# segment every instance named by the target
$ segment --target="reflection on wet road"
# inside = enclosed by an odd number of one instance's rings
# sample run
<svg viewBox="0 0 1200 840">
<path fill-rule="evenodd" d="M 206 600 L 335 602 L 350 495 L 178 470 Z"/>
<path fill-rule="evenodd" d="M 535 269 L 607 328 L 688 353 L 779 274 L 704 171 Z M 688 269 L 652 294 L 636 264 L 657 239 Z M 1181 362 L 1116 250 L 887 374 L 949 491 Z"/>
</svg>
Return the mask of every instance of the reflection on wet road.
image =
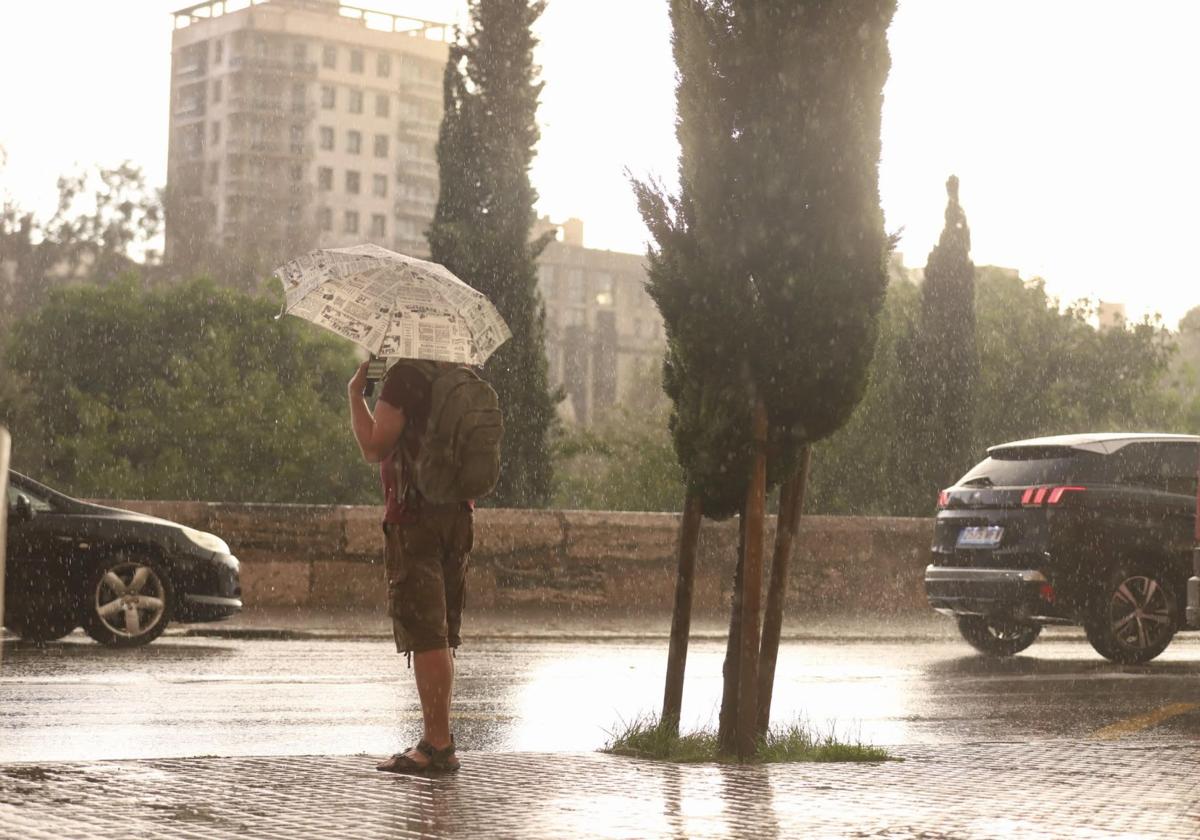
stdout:
<svg viewBox="0 0 1200 840">
<path fill-rule="evenodd" d="M 0 762 L 205 755 L 276 755 L 384 753 L 415 739 L 420 719 L 410 675 L 388 641 L 239 641 L 173 637 L 136 651 L 110 651 L 75 636 L 42 649 L 6 641 L 0 666 Z M 975 656 L 962 643 L 891 641 L 839 643 L 809 641 L 785 643 L 780 655 L 773 718 L 777 723 L 803 718 L 816 728 L 878 744 L 949 743 L 1076 738 L 1195 738 L 1200 732 L 1200 639 L 1183 636 L 1155 663 L 1139 667 L 1116 666 L 1099 658 L 1077 637 L 1043 639 L 1025 655 L 998 663 Z M 622 722 L 659 709 L 665 663 L 666 641 L 628 642 L 490 641 L 464 648 L 458 660 L 456 727 L 459 744 L 475 750 L 575 751 L 597 749 Z M 715 723 L 720 698 L 723 645 L 712 641 L 692 643 L 683 715 L 687 726 Z"/>
</svg>

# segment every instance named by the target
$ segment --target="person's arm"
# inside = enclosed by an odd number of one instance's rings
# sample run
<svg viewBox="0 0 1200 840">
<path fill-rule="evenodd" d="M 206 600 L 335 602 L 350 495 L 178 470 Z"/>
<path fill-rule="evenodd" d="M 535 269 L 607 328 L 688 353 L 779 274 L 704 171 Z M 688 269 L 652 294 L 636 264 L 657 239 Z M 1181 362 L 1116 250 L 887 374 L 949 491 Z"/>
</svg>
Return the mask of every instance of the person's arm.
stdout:
<svg viewBox="0 0 1200 840">
<path fill-rule="evenodd" d="M 373 415 L 364 398 L 367 363 L 363 362 L 347 386 L 351 415 L 351 427 L 356 441 L 365 461 L 372 463 L 381 462 L 393 451 L 404 429 L 405 417 L 403 410 L 380 399 Z"/>
</svg>

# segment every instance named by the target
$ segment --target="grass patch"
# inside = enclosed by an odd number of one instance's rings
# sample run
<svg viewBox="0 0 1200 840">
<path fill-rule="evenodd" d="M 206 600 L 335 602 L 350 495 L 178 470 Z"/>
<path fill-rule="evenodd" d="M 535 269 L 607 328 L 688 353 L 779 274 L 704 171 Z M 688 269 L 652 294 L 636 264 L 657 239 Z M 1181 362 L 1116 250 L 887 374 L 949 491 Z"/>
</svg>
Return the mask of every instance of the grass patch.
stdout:
<svg viewBox="0 0 1200 840">
<path fill-rule="evenodd" d="M 720 753 L 717 733 L 710 729 L 676 732 L 674 727 L 665 724 L 654 714 L 623 722 L 620 730 L 609 734 L 611 739 L 600 751 L 609 754 L 680 763 L 738 762 L 736 756 Z M 892 756 L 884 749 L 865 744 L 858 740 L 840 740 L 831 726 L 827 733 L 817 733 L 806 722 L 798 721 L 781 727 L 773 727 L 759 743 L 755 756 L 750 763 L 825 762 L 877 762 L 891 760 Z"/>
</svg>

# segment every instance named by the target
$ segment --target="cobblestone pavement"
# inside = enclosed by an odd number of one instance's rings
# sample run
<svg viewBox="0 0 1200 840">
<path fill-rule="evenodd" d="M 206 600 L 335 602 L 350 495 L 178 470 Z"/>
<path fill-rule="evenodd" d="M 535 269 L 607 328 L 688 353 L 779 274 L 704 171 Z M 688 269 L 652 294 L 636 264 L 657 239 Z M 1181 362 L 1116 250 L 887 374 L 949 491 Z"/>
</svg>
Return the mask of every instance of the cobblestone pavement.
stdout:
<svg viewBox="0 0 1200 840">
<path fill-rule="evenodd" d="M 816 764 L 757 767 L 667 765 L 595 754 L 463 753 L 464 768 L 457 776 L 432 780 L 377 773 L 373 758 L 358 756 L 170 759 L 81 763 L 0 765 L 0 837 L 25 839 L 112 836 L 148 838 L 457 838 L 929 838 L 1160 838 L 1200 838 L 1200 743 L 1093 743 L 1046 741 L 1025 744 L 998 743 L 892 749 L 900 761 L 868 765 Z"/>
</svg>

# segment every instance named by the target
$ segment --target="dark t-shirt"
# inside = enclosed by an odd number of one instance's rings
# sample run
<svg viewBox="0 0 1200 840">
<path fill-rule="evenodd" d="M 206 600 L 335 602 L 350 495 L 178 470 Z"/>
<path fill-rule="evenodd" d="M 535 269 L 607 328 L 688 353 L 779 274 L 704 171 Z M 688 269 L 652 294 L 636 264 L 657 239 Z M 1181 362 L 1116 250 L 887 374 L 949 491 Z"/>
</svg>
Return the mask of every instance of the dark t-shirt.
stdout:
<svg viewBox="0 0 1200 840">
<path fill-rule="evenodd" d="M 431 383 L 428 377 L 410 363 L 398 362 L 387 373 L 379 399 L 404 412 L 405 420 L 402 442 L 410 458 L 416 458 L 420 437 L 427 425 L 431 408 Z M 385 458 L 380 467 L 386 508 L 384 522 L 400 524 L 410 521 L 413 511 L 406 511 L 409 496 L 407 479 L 403 474 L 403 465 L 395 464 L 393 452 Z"/>
</svg>

